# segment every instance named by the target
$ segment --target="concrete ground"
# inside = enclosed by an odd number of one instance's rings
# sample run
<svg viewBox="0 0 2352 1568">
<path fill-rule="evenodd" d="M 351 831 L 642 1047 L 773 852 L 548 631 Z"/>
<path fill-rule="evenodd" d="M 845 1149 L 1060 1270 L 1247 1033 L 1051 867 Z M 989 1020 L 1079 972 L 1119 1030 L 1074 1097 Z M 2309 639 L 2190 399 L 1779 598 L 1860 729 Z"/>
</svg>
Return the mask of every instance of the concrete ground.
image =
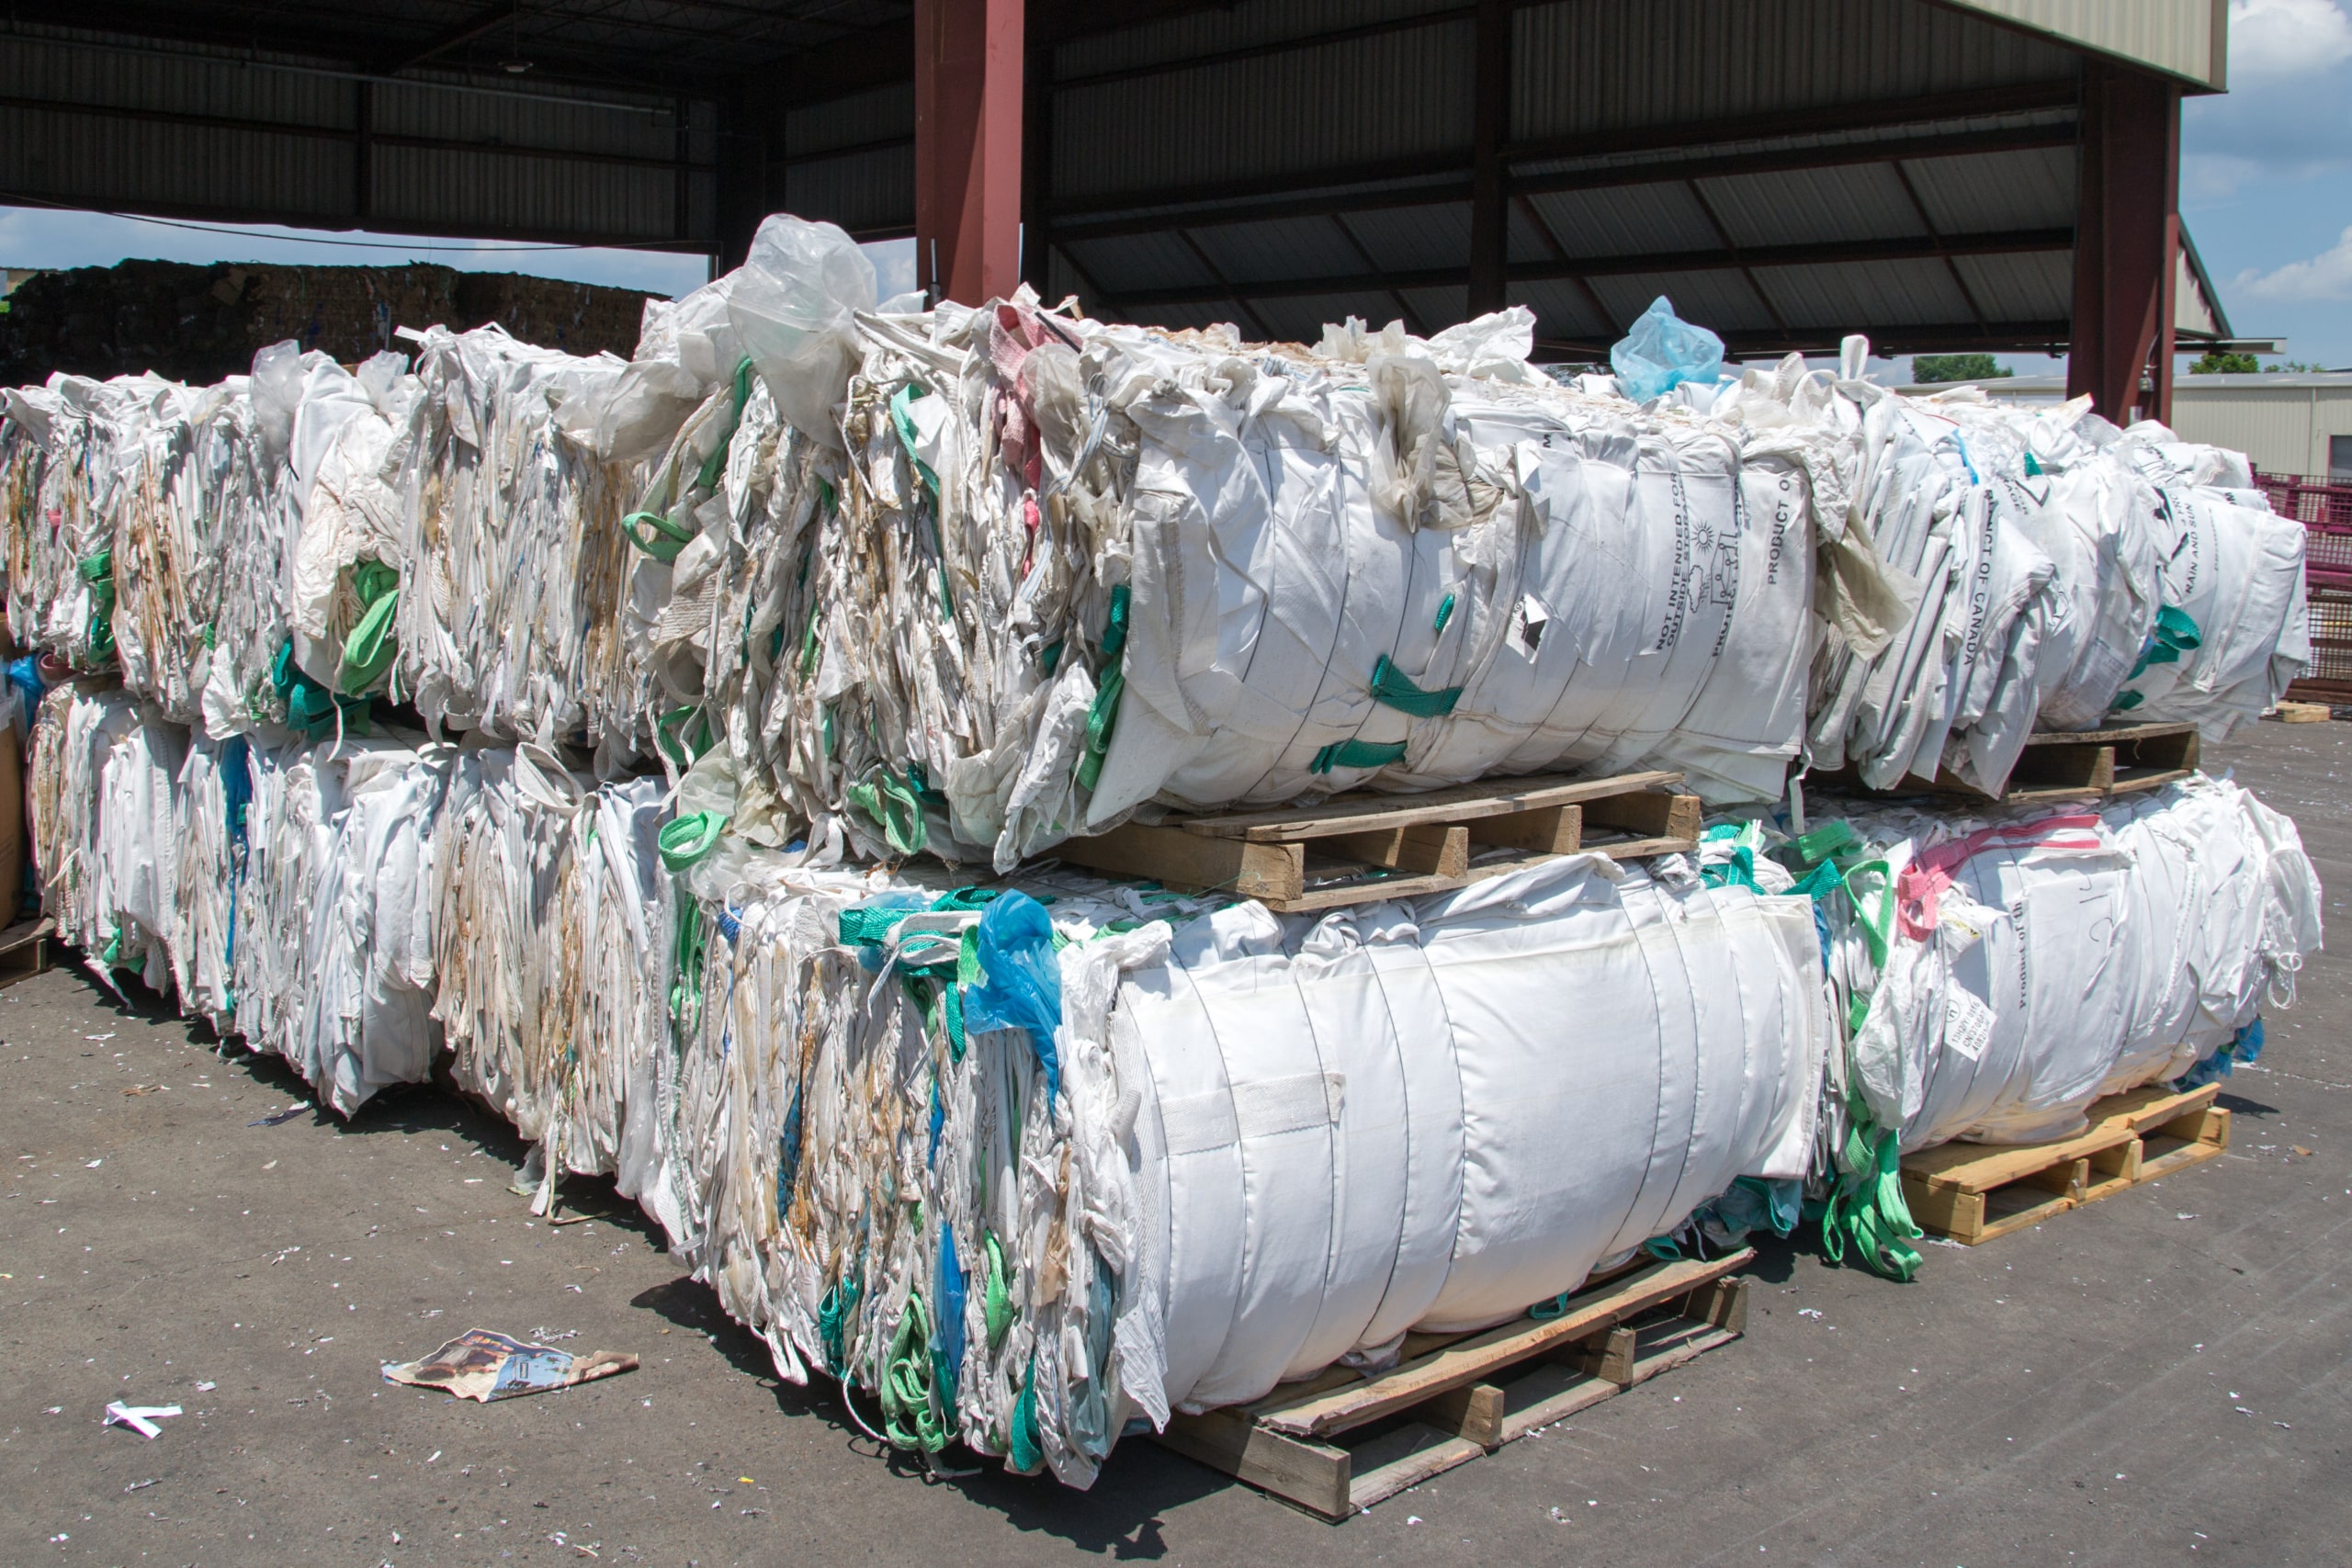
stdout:
<svg viewBox="0 0 2352 1568">
<path fill-rule="evenodd" d="M 115 1003 L 76 970 L 53 971 L 0 993 L 0 1562 L 120 1563 L 948 1563 L 1149 1559 L 1182 1563 L 2341 1563 L 2352 1555 L 2348 1348 L 2352 1224 L 2352 964 L 2323 954 L 2303 971 L 2300 1006 L 2272 1019 L 2265 1061 L 2227 1084 L 2236 1139 L 2228 1156 L 1977 1249 L 1935 1247 L 1911 1286 L 1834 1268 L 1803 1247 L 1766 1251 L 1745 1340 L 1334 1528 L 1141 1441 L 1123 1446 L 1090 1495 L 996 1474 L 935 1483 L 877 1452 L 830 1393 L 779 1386 L 763 1353 L 605 1191 L 566 1190 L 595 1219 L 552 1228 L 506 1190 L 523 1151 L 504 1126 L 430 1090 L 385 1097 L 345 1128 L 310 1110 L 279 1126 L 254 1123 L 303 1098 L 281 1066 L 239 1054 L 224 1060 L 187 1023 Z M 416 1357 L 472 1325 L 641 1356 L 640 1371 L 569 1392 L 482 1406 L 380 1382 L 379 1362 Z M 2297 818 L 2329 889 L 2352 885 L 2352 726 L 2256 726 L 2209 756 Z M 153 1442 L 100 1422 L 114 1399 L 185 1407 Z"/>
</svg>

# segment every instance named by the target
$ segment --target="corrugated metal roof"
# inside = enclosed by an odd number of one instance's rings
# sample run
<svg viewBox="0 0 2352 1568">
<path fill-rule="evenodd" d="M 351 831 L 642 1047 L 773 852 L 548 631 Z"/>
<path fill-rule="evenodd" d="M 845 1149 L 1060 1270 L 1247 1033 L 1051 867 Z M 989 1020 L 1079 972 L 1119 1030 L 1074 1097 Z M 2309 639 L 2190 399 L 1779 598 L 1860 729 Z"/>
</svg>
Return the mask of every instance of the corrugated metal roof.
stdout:
<svg viewBox="0 0 2352 1568">
<path fill-rule="evenodd" d="M 1117 235 L 1065 243 L 1062 248 L 1091 281 L 1092 288 L 1114 294 L 1204 287 L 1216 281 L 1197 253 L 1175 231 L 1166 231 L 1132 235 Z"/>
<path fill-rule="evenodd" d="M 1203 228 L 1191 237 L 1207 256 L 1218 277 L 1237 284 L 1296 278 L 1355 275 L 1368 270 L 1362 253 L 1333 217 L 1316 217 Z"/>
<path fill-rule="evenodd" d="M 1623 323 L 1603 317 L 1592 308 L 1582 288 L 1571 280 L 1548 280 L 1513 283 L 1507 293 L 1510 303 L 1527 305 L 1537 312 L 1541 335 L 1554 339 L 1610 340 L 1621 334 Z M 1634 313 L 1649 302 L 1645 297 Z"/>
<path fill-rule="evenodd" d="M 1362 243 L 1380 269 L 1401 271 L 1457 265 L 1468 253 L 1472 215 L 1467 203 L 1451 203 L 1353 212 L 1341 215 L 1341 220 Z"/>
<path fill-rule="evenodd" d="M 1927 231 L 1894 168 L 1881 163 L 1703 179 L 1695 183 L 1734 243 L 1741 248 L 1924 235 Z"/>
<path fill-rule="evenodd" d="M 1973 313 L 1946 264 L 1939 259 L 1878 262 L 1867 265 L 1825 265 L 1756 268 L 1755 276 L 1782 323 L 1791 328 L 1817 328 L 1842 332 L 1868 322 L 1871 327 L 1941 324 L 1968 321 Z"/>
<path fill-rule="evenodd" d="M 1938 232 L 1947 235 L 2071 225 L 2075 220 L 2078 183 L 2076 151 L 2069 146 L 1911 161 L 1905 166 Z"/>
<path fill-rule="evenodd" d="M 1666 185 L 1615 186 L 1594 190 L 1532 195 L 1527 199 L 1568 256 L 1581 258 L 1720 249 L 1720 237 L 1687 185 L 1679 182 Z"/>
<path fill-rule="evenodd" d="M 2008 255 L 1962 256 L 1954 263 L 1981 310 L 1994 321 L 2044 321 L 2069 320 L 2072 310 L 2074 259 L 2071 250 Z"/>
<path fill-rule="evenodd" d="M 1524 141 L 1635 126 L 1717 121 L 1844 103 L 1864 103 L 2027 82 L 2071 79 L 2075 57 L 2063 47 L 1931 5 L 1865 0 L 1561 0 L 1516 13 L 1511 110 L 1513 138 Z"/>
<path fill-rule="evenodd" d="M 1638 276 L 1592 278 L 1591 286 L 1615 323 L 1630 323 L 1659 296 L 1668 297 L 1681 318 L 1703 324 L 1721 333 L 1771 331 L 1776 325 L 1758 295 L 1737 271 L 1663 271 Z"/>
<path fill-rule="evenodd" d="M 1340 322 L 1352 315 L 1376 326 L 1400 316 L 1396 299 L 1390 293 L 1369 291 L 1254 301 L 1250 304 L 1255 315 L 1277 341 L 1318 342 L 1324 324 Z M 1246 333 L 1256 335 L 1248 314 L 1238 320 Z"/>
</svg>

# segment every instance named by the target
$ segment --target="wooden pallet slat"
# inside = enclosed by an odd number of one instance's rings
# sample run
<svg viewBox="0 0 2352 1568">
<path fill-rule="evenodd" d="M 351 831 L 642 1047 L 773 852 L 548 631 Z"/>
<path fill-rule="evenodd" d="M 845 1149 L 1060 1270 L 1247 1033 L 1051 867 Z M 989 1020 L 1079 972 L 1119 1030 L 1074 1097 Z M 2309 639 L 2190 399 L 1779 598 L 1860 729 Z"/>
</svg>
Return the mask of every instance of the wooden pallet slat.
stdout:
<svg viewBox="0 0 2352 1568">
<path fill-rule="evenodd" d="M 2215 1105 L 2220 1085 L 2180 1092 L 2151 1088 L 2109 1097 L 2090 1107 L 2086 1132 L 2066 1139 L 2031 1145 L 1998 1146 L 1950 1144 L 1903 1157 L 1901 1180 L 1914 1220 L 1929 1232 L 1969 1245 L 1979 1245 L 2218 1156 L 2227 1148 L 2230 1112 Z"/>
<path fill-rule="evenodd" d="M 46 971 L 54 961 L 54 921 L 45 918 L 20 922 L 0 932 L 0 987 L 11 985 Z"/>
<path fill-rule="evenodd" d="M 1340 1366 L 1279 1390 L 1256 1404 L 1173 1419 L 1160 1443 L 1328 1518 L 1342 1517 L 1585 1409 L 1739 1337 L 1746 1325 L 1747 1281 L 1734 1272 L 1755 1256 L 1747 1249 L 1713 1260 L 1645 1260 L 1589 1284 L 1550 1321 L 1525 1319 L 1476 1334 L 1408 1334 L 1399 1365 L 1369 1377 Z"/>
<path fill-rule="evenodd" d="M 2088 731 L 2037 731 L 2029 737 L 1998 799 L 2008 804 L 2032 804 L 2092 798 L 2106 799 L 2152 790 L 2190 776 L 2200 764 L 2200 739 L 2196 725 L 2186 723 L 2113 724 Z M 1821 775 L 1818 786 L 1830 791 L 1882 797 L 1930 793 L 1961 795 L 1978 802 L 1990 798 L 1947 770 L 1939 769 L 1933 780 L 1911 776 L 1886 789 L 1875 790 L 1862 784 L 1855 770 L 1849 768 Z"/>
<path fill-rule="evenodd" d="M 1453 890 L 1549 857 L 1589 851 L 1620 859 L 1691 851 L 1701 829 L 1701 802 L 1681 791 L 1679 773 L 1652 771 L 1594 780 L 1539 776 L 1457 786 L 1410 795 L 1344 795 L 1304 807 L 1169 817 L 1154 824 L 1130 823 L 1101 835 L 1069 840 L 1052 852 L 1066 861 L 1112 874 L 1147 878 L 1186 891 L 1225 891 L 1261 900 L 1278 912 L 1299 912 Z"/>
</svg>

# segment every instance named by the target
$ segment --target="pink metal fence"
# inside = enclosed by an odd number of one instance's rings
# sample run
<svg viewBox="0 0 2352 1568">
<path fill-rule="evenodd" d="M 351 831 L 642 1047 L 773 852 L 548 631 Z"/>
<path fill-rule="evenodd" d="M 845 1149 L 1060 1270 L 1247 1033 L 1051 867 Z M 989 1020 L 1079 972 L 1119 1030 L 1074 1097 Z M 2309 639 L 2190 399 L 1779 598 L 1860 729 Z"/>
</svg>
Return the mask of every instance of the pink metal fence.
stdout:
<svg viewBox="0 0 2352 1568">
<path fill-rule="evenodd" d="M 2277 475 L 2256 472 L 2255 479 L 2277 513 L 2301 520 L 2306 526 L 2306 579 L 2310 603 L 2312 662 L 2307 680 L 2296 682 L 2292 694 L 2340 701 L 2352 694 L 2352 482 L 2305 476 Z"/>
</svg>

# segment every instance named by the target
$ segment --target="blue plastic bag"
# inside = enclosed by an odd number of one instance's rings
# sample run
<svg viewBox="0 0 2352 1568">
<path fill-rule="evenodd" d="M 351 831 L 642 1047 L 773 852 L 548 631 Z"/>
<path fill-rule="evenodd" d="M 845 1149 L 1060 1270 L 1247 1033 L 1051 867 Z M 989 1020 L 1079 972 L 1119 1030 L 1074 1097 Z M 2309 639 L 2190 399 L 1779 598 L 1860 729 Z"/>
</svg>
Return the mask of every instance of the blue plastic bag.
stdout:
<svg viewBox="0 0 2352 1568">
<path fill-rule="evenodd" d="M 1046 1077 L 1049 1100 L 1058 1092 L 1058 1072 L 1055 1034 L 1062 1017 L 1061 986 L 1051 920 L 1044 908 L 1029 896 L 1012 890 L 989 903 L 977 927 L 977 954 L 983 978 L 964 987 L 963 1012 L 967 1032 L 1011 1028 L 1025 1029 Z"/>
<path fill-rule="evenodd" d="M 1635 401 L 1648 401 L 1685 381 L 1712 385 L 1724 378 L 1724 343 L 1715 333 L 1678 319 L 1668 298 L 1660 295 L 1633 325 L 1627 335 L 1612 347 L 1610 360 L 1623 394 Z"/>
</svg>

